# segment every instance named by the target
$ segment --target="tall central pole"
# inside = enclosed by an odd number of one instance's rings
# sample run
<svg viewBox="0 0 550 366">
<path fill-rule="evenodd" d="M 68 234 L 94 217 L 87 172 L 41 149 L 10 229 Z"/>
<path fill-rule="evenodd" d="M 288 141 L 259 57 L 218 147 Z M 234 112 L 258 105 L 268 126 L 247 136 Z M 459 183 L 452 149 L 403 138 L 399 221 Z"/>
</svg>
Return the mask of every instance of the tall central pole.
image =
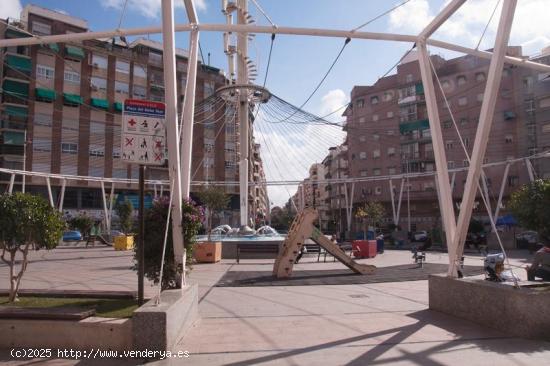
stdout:
<svg viewBox="0 0 550 366">
<path fill-rule="evenodd" d="M 241 94 L 239 98 L 238 115 L 240 134 L 240 155 L 239 170 L 240 192 L 240 225 L 244 226 L 248 224 L 248 172 L 249 168 L 248 164 L 249 148 L 249 116 L 248 97 L 245 89 L 241 89 Z M 243 85 L 248 83 L 247 63 L 248 47 L 248 33 L 238 33 L 237 39 L 238 67 L 237 84 Z M 248 0 L 238 0 L 237 20 L 238 24 L 246 24 L 246 17 L 248 10 Z"/>
<path fill-rule="evenodd" d="M 162 0 L 163 47 L 165 93 L 166 111 L 166 123 L 170 187 L 173 197 L 174 204 L 172 214 L 172 229 L 175 262 L 185 265 L 183 260 L 184 256 L 184 245 L 181 225 L 182 223 L 182 199 L 179 146 L 179 129 L 177 123 L 176 69 L 174 30 L 174 7 L 173 0 Z"/>
</svg>

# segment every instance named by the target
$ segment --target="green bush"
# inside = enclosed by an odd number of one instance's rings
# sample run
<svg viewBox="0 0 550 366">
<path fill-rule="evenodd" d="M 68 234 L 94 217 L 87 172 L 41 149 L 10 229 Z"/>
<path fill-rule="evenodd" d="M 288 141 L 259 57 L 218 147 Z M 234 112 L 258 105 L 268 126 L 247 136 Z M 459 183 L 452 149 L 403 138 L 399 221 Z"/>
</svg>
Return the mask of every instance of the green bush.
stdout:
<svg viewBox="0 0 550 366">
<path fill-rule="evenodd" d="M 52 249 L 57 246 L 62 236 L 65 225 L 60 213 L 49 205 L 48 201 L 41 197 L 18 192 L 12 195 L 4 194 L 0 196 L 0 245 L 1 253 L 0 258 L 9 266 L 9 276 L 10 290 L 9 301 L 12 302 L 16 300 L 22 277 L 26 270 L 28 263 L 28 254 L 31 247 L 38 249 Z M 16 273 L 17 252 L 22 255 L 18 272 Z"/>
<path fill-rule="evenodd" d="M 134 209 L 132 204 L 127 198 L 123 201 L 116 204 L 115 209 L 120 221 L 121 231 L 128 235 L 132 232 L 133 226 L 133 213 Z"/>
<path fill-rule="evenodd" d="M 94 220 L 90 217 L 82 214 L 69 220 L 68 223 L 69 227 L 74 230 L 78 230 L 83 236 L 87 236 L 91 229 L 94 224 Z"/>
<path fill-rule="evenodd" d="M 526 229 L 537 231 L 540 239 L 546 242 L 550 241 L 550 180 L 539 179 L 523 186 L 511 195 L 509 203 L 510 209 L 522 227 Z"/>
<path fill-rule="evenodd" d="M 211 236 L 212 224 L 212 217 L 214 213 L 221 211 L 227 208 L 230 200 L 230 196 L 226 194 L 223 188 L 216 187 L 212 186 L 206 186 L 202 191 L 198 192 L 198 197 L 200 201 L 206 209 L 207 215 L 207 230 L 208 240 L 210 241 Z"/>
<path fill-rule="evenodd" d="M 165 231 L 168 212 L 169 200 L 166 196 L 153 201 L 153 206 L 145 211 L 144 260 L 145 274 L 146 278 L 158 284 L 160 277 L 160 270 Z M 183 222 L 182 223 L 182 230 L 187 256 L 187 264 L 190 264 L 193 256 L 193 247 L 196 241 L 196 236 L 200 228 L 203 215 L 202 207 L 197 206 L 192 200 L 184 200 L 182 207 Z M 162 289 L 177 288 L 178 284 L 178 279 L 181 275 L 182 271 L 182 267 L 176 264 L 173 248 L 172 233 L 172 225 L 170 219 L 166 248 L 162 281 Z M 134 258 L 137 262 L 138 247 L 134 246 Z"/>
</svg>

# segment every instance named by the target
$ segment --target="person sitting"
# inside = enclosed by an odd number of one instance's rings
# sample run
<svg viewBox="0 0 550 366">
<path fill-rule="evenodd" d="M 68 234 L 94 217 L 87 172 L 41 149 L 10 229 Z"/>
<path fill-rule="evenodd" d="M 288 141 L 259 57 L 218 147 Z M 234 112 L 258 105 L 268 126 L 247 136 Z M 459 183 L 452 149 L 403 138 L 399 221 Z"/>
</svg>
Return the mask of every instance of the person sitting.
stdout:
<svg viewBox="0 0 550 366">
<path fill-rule="evenodd" d="M 544 246 L 540 250 L 536 252 L 531 266 L 526 266 L 529 281 L 534 281 L 536 277 L 542 278 L 543 281 L 550 281 L 550 241 L 546 241 Z"/>
</svg>

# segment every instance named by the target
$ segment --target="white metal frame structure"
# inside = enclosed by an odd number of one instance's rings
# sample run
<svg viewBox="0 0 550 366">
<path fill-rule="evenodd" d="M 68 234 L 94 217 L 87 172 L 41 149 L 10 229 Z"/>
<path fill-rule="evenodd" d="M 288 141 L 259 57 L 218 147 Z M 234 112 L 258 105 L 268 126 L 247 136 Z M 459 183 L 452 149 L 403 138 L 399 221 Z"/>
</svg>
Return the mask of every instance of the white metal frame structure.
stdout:
<svg viewBox="0 0 550 366">
<path fill-rule="evenodd" d="M 162 0 L 163 27 L 147 27 L 96 32 L 90 32 L 0 40 L 0 47 L 68 42 L 123 36 L 162 33 L 163 37 L 168 133 L 170 179 L 175 202 L 173 222 L 176 227 L 181 224 L 181 199 L 188 195 L 191 182 L 189 178 L 192 142 L 193 107 L 195 103 L 196 68 L 199 32 L 223 32 L 227 34 L 235 33 L 241 41 L 238 45 L 239 70 L 247 58 L 247 46 L 246 41 L 248 33 L 279 34 L 406 42 L 415 44 L 420 52 L 420 63 L 436 163 L 438 195 L 449 249 L 449 276 L 457 276 L 458 260 L 462 254 L 468 223 L 470 219 L 482 168 L 483 159 L 487 145 L 501 75 L 504 63 L 526 67 L 543 72 L 550 72 L 550 66 L 511 56 L 505 54 L 517 0 L 504 0 L 493 52 L 482 51 L 429 38 L 441 25 L 464 4 L 467 0 L 451 0 L 420 34 L 414 35 L 310 28 L 252 25 L 240 20 L 237 24 L 231 24 L 229 17 L 226 24 L 199 24 L 192 0 L 184 0 L 190 24 L 174 24 L 173 0 Z M 472 157 L 463 198 L 457 222 L 452 203 L 451 188 L 442 138 L 428 51 L 428 46 L 443 48 L 491 60 Z M 190 50 L 182 132 L 183 141 L 180 161 L 180 133 L 176 119 L 176 103 L 175 58 L 174 32 L 190 32 Z M 183 253 L 183 241 L 178 235 L 179 230 L 173 230 L 175 252 L 178 256 Z M 241 198 L 247 204 L 248 177 L 240 175 Z M 241 125 L 248 129 L 248 113 L 240 110 Z M 238 76 L 242 84 L 248 83 L 245 64 L 244 69 Z M 241 153 L 248 139 L 243 137 L 245 130 L 241 128 Z M 247 157 L 248 150 L 241 157 L 241 170 L 248 167 L 244 162 Z M 246 9 L 247 0 L 237 0 L 242 9 Z M 247 210 L 241 216 L 241 224 L 246 224 Z M 48 179 L 55 175 L 38 174 Z M 403 178 L 409 175 L 400 175 L 393 178 Z M 525 162 L 530 170 L 530 162 Z"/>
</svg>

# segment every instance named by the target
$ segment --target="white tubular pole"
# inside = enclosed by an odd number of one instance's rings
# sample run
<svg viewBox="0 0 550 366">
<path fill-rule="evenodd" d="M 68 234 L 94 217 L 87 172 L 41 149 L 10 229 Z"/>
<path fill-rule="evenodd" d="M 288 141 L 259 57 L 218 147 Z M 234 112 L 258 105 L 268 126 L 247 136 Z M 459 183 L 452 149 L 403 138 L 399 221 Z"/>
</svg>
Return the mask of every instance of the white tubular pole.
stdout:
<svg viewBox="0 0 550 366">
<path fill-rule="evenodd" d="M 154 197 L 156 198 L 158 197 L 157 190 L 157 185 L 155 182 L 153 185 Z"/>
<path fill-rule="evenodd" d="M 417 44 L 419 52 L 419 61 L 426 102 L 435 160 L 436 166 L 437 187 L 439 188 L 439 198 L 440 210 L 443 224 L 445 228 L 445 232 L 449 253 L 455 253 L 455 248 L 452 244 L 456 224 L 448 171 L 447 160 L 443 140 L 438 108 L 429 57 L 426 43 L 422 42 Z M 449 256 L 449 263 L 451 263 L 451 256 Z M 456 270 L 452 275 L 456 276 Z"/>
<path fill-rule="evenodd" d="M 393 188 L 393 184 L 392 179 L 389 179 L 389 184 L 391 201 L 392 209 L 393 222 L 396 226 L 396 212 L 395 197 Z"/>
<path fill-rule="evenodd" d="M 66 181 L 64 178 L 62 181 L 62 185 L 61 190 L 59 203 L 58 208 L 59 212 L 62 212 L 64 203 L 64 199 L 66 187 Z"/>
<path fill-rule="evenodd" d="M 161 184 L 160 189 L 160 195 L 162 198 L 164 191 L 164 184 Z"/>
<path fill-rule="evenodd" d="M 174 198 L 174 202 L 172 216 L 172 231 L 175 262 L 182 263 L 185 271 L 183 234 L 181 229 L 182 221 L 182 195 L 181 172 L 179 148 L 179 136 L 177 116 L 177 100 L 175 52 L 174 27 L 174 11 L 173 0 L 162 0 L 163 59 L 164 65 L 165 98 L 166 104 L 166 122 L 168 155 L 169 177 L 171 184 L 170 189 Z"/>
<path fill-rule="evenodd" d="M 112 225 L 112 214 L 113 208 L 114 202 L 113 204 L 114 198 L 115 182 L 111 183 L 111 189 L 109 201 L 109 205 L 108 220 L 108 224 L 109 236 L 111 231 Z"/>
<path fill-rule="evenodd" d="M 453 14 L 464 4 L 466 0 L 452 0 L 445 6 L 427 26 L 423 29 L 419 35 L 419 39 L 427 39 Z"/>
<path fill-rule="evenodd" d="M 482 170 L 482 173 L 480 179 L 482 182 L 482 186 L 483 192 L 481 192 L 481 188 L 479 192 L 484 194 L 486 200 L 482 200 L 486 206 L 487 211 L 490 216 L 492 214 L 492 210 L 489 193 L 487 184 L 487 180 L 486 176 Z"/>
<path fill-rule="evenodd" d="M 248 225 L 248 170 L 249 130 L 249 114 L 248 97 L 245 93 L 241 93 L 239 100 L 238 111 L 238 115 L 240 135 L 240 155 L 239 170 L 240 192 L 240 226 Z M 248 78 L 246 58 L 248 54 L 248 33 L 241 32 L 237 36 L 237 55 L 238 61 L 237 66 L 238 70 L 237 83 L 241 85 L 248 84 Z M 246 24 L 246 15 L 248 8 L 248 0 L 237 0 L 237 20 L 240 25 Z M 302 187 L 302 195 L 304 188 Z"/>
<path fill-rule="evenodd" d="M 183 117 L 181 157 L 182 196 L 189 199 L 191 178 L 192 152 L 195 98 L 197 70 L 199 47 L 199 32 L 196 28 L 198 20 L 192 0 L 184 0 L 186 10 L 189 20 L 196 27 L 190 32 L 189 55 L 189 60 L 187 70 L 187 75 L 186 86 L 183 105 Z"/>
<path fill-rule="evenodd" d="M 530 182 L 532 182 L 535 180 L 534 176 L 533 167 L 529 159 L 527 158 L 525 158 L 525 164 L 527 169 Z"/>
<path fill-rule="evenodd" d="M 109 222 L 108 213 L 108 209 L 106 195 L 105 186 L 103 180 L 100 184 L 101 188 L 102 198 L 103 207 L 105 223 L 108 230 L 108 220 Z"/>
<path fill-rule="evenodd" d="M 15 178 L 15 174 L 13 172 L 10 177 L 9 189 L 8 190 L 9 195 L 11 195 L 13 191 L 14 182 Z"/>
<path fill-rule="evenodd" d="M 50 178 L 48 177 L 47 176 L 46 181 L 47 188 L 49 200 L 51 207 L 55 208 L 51 186 Z"/>
<path fill-rule="evenodd" d="M 396 217 L 397 219 L 395 223 L 396 227 L 396 231 L 399 224 L 400 218 L 400 213 L 402 201 L 403 194 L 404 188 L 405 179 L 403 178 L 402 177 L 401 182 L 399 197 L 398 202 L 397 213 Z"/>
<path fill-rule="evenodd" d="M 353 181 L 351 184 L 351 194 L 349 200 L 349 209 L 347 225 L 348 225 L 348 232 L 351 232 L 352 216 L 353 210 L 354 196 L 354 192 L 355 184 Z"/>
<path fill-rule="evenodd" d="M 500 208 L 502 201 L 503 196 L 510 168 L 510 163 L 508 163 L 505 167 L 505 168 L 501 185 L 499 195 L 498 201 L 495 209 L 495 213 L 494 215 L 495 221 L 498 220 Z"/>
<path fill-rule="evenodd" d="M 452 247 L 457 251 L 450 253 L 449 260 L 453 259 L 449 270 L 455 272 L 462 254 L 467 231 L 472 212 L 474 202 L 477 188 L 482 171 L 482 165 L 485 154 L 494 114 L 498 92 L 500 86 L 504 63 L 504 57 L 506 52 L 517 0 L 504 1 L 501 14 L 496 37 L 493 55 L 490 63 L 483 101 L 481 108 L 479 123 L 474 144 L 459 216 L 457 226 L 457 230 L 452 240 Z"/>
</svg>

